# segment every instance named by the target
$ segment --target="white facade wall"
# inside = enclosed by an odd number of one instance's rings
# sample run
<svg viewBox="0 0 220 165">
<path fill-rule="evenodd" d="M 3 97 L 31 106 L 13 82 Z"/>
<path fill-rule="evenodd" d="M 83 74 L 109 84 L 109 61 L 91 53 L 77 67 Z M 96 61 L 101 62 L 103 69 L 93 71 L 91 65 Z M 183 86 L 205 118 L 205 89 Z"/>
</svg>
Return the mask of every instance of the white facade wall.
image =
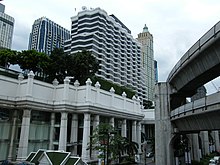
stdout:
<svg viewBox="0 0 220 165">
<path fill-rule="evenodd" d="M 10 147 L 10 159 L 15 159 L 18 152 L 18 160 L 23 159 L 31 152 L 40 149 L 48 149 L 52 139 L 52 145 L 57 146 L 59 145 L 61 140 L 64 151 L 72 143 L 66 137 L 59 137 L 60 134 L 67 134 L 68 131 L 67 126 L 62 123 L 63 119 L 60 115 L 60 121 L 57 121 L 57 115 L 55 118 L 51 118 L 51 113 L 61 114 L 65 113 L 66 124 L 68 124 L 69 117 L 73 115 L 87 114 L 92 115 L 87 124 L 92 125 L 93 116 L 99 115 L 99 116 L 110 119 L 115 118 L 118 120 L 125 120 L 141 122 L 144 116 L 140 104 L 140 100 L 137 98 L 129 99 L 124 96 L 117 95 L 112 92 L 105 91 L 97 87 L 93 87 L 90 82 L 83 86 L 78 86 L 70 85 L 68 79 L 64 79 L 65 84 L 56 85 L 46 83 L 34 79 L 34 74 L 32 72 L 28 74 L 28 79 L 15 79 L 0 75 L 0 113 L 5 113 L 6 111 L 8 115 L 5 119 L 3 114 L 0 115 L 0 127 L 3 134 L 0 135 L 0 151 L 7 151 L 4 155 L 0 155 L 0 160 L 6 159 L 9 151 L 9 145 Z M 86 151 L 86 147 L 88 140 L 84 139 L 80 145 L 84 146 L 82 149 L 82 155 L 83 159 L 88 161 L 91 159 Z M 15 125 L 15 129 L 12 129 L 12 119 L 10 114 L 17 110 L 18 113 Z M 60 131 L 56 131 L 58 139 L 58 141 L 54 141 L 55 135 L 51 136 L 51 126 L 55 130 L 59 129 Z M 79 125 L 78 129 L 85 129 L 85 125 L 77 120 Z M 14 134 L 13 139 L 11 139 L 10 134 Z M 52 126 L 51 123 L 52 119 L 55 124 Z M 22 140 L 18 138 L 25 136 Z M 86 136 L 89 136 L 88 132 Z M 13 130 L 16 132 L 11 132 Z"/>
</svg>

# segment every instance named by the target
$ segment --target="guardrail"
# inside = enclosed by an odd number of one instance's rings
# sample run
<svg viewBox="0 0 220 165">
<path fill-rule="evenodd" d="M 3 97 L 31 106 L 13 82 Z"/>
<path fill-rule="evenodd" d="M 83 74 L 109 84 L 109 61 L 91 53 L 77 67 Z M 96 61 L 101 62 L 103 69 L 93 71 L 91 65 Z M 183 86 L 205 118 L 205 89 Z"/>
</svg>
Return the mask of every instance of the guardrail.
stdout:
<svg viewBox="0 0 220 165">
<path fill-rule="evenodd" d="M 186 64 L 188 60 L 194 58 L 195 55 L 196 57 L 196 54 L 201 48 L 207 44 L 213 39 L 213 40 L 216 39 L 217 34 L 220 32 L 220 21 L 217 23 L 207 32 L 190 48 L 182 57 L 177 63 L 171 71 L 167 79 L 168 82 L 172 81 L 172 79 L 175 75 L 180 70 L 182 66 Z"/>
<path fill-rule="evenodd" d="M 218 104 L 220 104 L 220 92 L 218 92 L 213 94 L 200 99 L 196 100 L 192 102 L 190 102 L 175 109 L 171 111 L 170 115 L 171 119 L 176 118 L 180 116 L 185 115 L 189 112 L 195 113 L 197 111 L 201 111 L 208 110 L 207 107 Z"/>
</svg>

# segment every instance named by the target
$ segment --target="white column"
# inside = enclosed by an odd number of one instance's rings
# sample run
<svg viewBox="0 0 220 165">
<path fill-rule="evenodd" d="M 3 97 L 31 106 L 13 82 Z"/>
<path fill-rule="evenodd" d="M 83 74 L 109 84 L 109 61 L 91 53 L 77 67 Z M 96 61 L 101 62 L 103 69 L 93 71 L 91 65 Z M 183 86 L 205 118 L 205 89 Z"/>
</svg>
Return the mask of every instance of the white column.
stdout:
<svg viewBox="0 0 220 165">
<path fill-rule="evenodd" d="M 110 90 L 111 96 L 111 101 L 110 106 L 113 107 L 114 105 L 114 96 L 115 90 L 112 86 Z"/>
<path fill-rule="evenodd" d="M 80 85 L 79 81 L 77 79 L 74 83 L 75 89 L 75 100 L 77 103 L 78 93 L 78 88 Z"/>
<path fill-rule="evenodd" d="M 28 153 L 28 145 L 29 133 L 30 121 L 31 111 L 29 110 L 24 110 L 23 112 L 23 116 L 22 121 L 20 137 L 19 141 L 19 145 L 17 157 L 17 160 L 22 160 L 26 159 L 26 158 L 28 154 L 27 151 Z"/>
<path fill-rule="evenodd" d="M 61 112 L 61 119 L 60 130 L 59 139 L 59 143 L 58 150 L 62 150 L 66 151 L 67 135 L 67 119 L 68 113 L 66 112 Z"/>
<path fill-rule="evenodd" d="M 100 116 L 99 115 L 95 115 L 94 117 L 93 126 L 93 131 L 99 124 L 100 120 Z"/>
<path fill-rule="evenodd" d="M 122 124 L 121 136 L 123 137 L 127 137 L 127 120 L 125 119 L 123 119 Z"/>
<path fill-rule="evenodd" d="M 63 98 L 64 102 L 65 101 L 69 100 L 69 86 L 70 80 L 67 76 L 64 80 L 64 85 Z"/>
<path fill-rule="evenodd" d="M 146 134 L 145 129 L 145 124 L 142 124 L 142 126 L 141 131 Z"/>
<path fill-rule="evenodd" d="M 26 92 L 26 96 L 32 96 L 33 89 L 33 85 L 34 77 L 35 76 L 33 72 L 34 71 L 30 71 L 28 75 L 27 85 Z"/>
<path fill-rule="evenodd" d="M 90 114 L 86 113 L 84 115 L 84 121 L 83 132 L 83 136 L 82 151 L 82 156 L 81 156 L 83 160 L 83 161 L 87 162 L 89 159 L 89 150 L 87 150 L 88 144 L 90 141 Z"/>
<path fill-rule="evenodd" d="M 214 132 L 215 146 L 215 150 L 219 152 L 220 152 L 220 146 L 219 135 L 219 131 L 212 131 Z"/>
<path fill-rule="evenodd" d="M 14 144 L 15 134 L 17 126 L 16 122 L 17 124 L 17 110 L 15 110 L 13 114 L 13 123 L 11 133 L 10 143 L 9 150 L 8 159 L 11 160 L 13 159 L 13 152 Z"/>
<path fill-rule="evenodd" d="M 72 118 L 71 129 L 71 135 L 70 142 L 74 144 L 72 152 L 72 155 L 76 156 L 77 154 L 77 148 L 78 138 L 77 140 L 78 134 L 78 114 L 72 114 Z"/>
<path fill-rule="evenodd" d="M 96 129 L 99 124 L 100 116 L 99 115 L 95 115 L 94 117 L 93 124 L 93 130 Z M 92 152 L 92 158 L 95 159 L 96 159 L 99 153 L 99 151 L 97 150 L 95 151 L 94 149 Z"/>
<path fill-rule="evenodd" d="M 132 98 L 133 102 L 133 111 L 137 110 L 136 109 L 136 99 L 135 94 Z"/>
<path fill-rule="evenodd" d="M 53 88 L 54 86 L 53 93 L 53 101 L 57 100 L 56 99 L 56 93 L 57 87 L 59 83 L 57 79 L 54 79 L 52 83 L 53 83 Z"/>
<path fill-rule="evenodd" d="M 142 152 L 141 149 L 141 122 L 139 122 L 141 121 L 137 122 L 137 134 L 136 132 L 137 136 L 137 142 L 139 145 L 139 147 L 138 152 L 141 153 Z"/>
<path fill-rule="evenodd" d="M 51 113 L 51 117 L 50 128 L 50 133 L 49 137 L 50 135 L 49 139 L 50 137 L 49 142 L 49 149 L 52 150 L 54 149 L 53 142 L 54 138 L 54 134 L 55 130 L 54 131 L 55 121 L 55 113 Z"/>
<path fill-rule="evenodd" d="M 127 94 L 124 92 L 122 93 L 123 101 L 123 109 L 126 110 L 126 98 Z"/>
<path fill-rule="evenodd" d="M 98 103 L 100 103 L 100 88 L 101 86 L 99 82 L 97 81 L 95 85 L 96 91 L 96 103 L 100 104 Z"/>
<path fill-rule="evenodd" d="M 90 78 L 88 78 L 86 82 L 86 99 L 85 97 L 86 101 L 87 102 L 91 102 L 91 86 L 92 82 Z"/>
<path fill-rule="evenodd" d="M 137 123 L 136 121 L 132 121 L 132 140 L 133 142 L 137 142 L 137 125 L 136 127 Z"/>
<path fill-rule="evenodd" d="M 18 83 L 16 95 L 18 97 L 20 97 L 21 93 L 21 82 L 23 81 L 24 77 L 22 73 L 21 72 L 18 76 Z"/>
<path fill-rule="evenodd" d="M 202 144 L 203 154 L 206 155 L 206 154 L 210 154 L 209 149 L 209 144 L 208 131 L 201 131 L 200 134 L 201 132 Z"/>
<path fill-rule="evenodd" d="M 114 121 L 114 117 L 111 117 L 110 119 L 110 123 L 109 123 L 114 129 L 115 124 Z"/>
</svg>

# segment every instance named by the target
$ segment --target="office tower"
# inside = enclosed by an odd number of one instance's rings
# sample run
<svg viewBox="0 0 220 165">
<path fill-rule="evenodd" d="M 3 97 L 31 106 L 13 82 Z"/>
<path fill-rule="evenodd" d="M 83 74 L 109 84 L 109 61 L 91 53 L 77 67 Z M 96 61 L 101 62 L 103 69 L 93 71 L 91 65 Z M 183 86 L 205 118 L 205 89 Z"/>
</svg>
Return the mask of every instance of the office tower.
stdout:
<svg viewBox="0 0 220 165">
<path fill-rule="evenodd" d="M 42 17 L 34 21 L 34 23 L 32 26 L 32 31 L 30 34 L 29 40 L 29 44 L 28 49 L 31 50 L 33 49 L 38 51 L 39 52 L 43 52 L 47 54 L 50 54 L 53 49 L 56 48 L 63 48 L 64 46 L 64 41 L 70 38 L 70 32 L 66 29 L 62 27 L 54 22 L 45 17 Z"/>
<path fill-rule="evenodd" d="M 138 95 L 142 99 L 146 99 L 146 87 L 144 83 L 143 71 L 141 63 L 141 44 L 137 40 L 132 37 L 131 32 L 117 17 L 113 15 L 109 15 L 103 10 L 99 8 L 93 9 L 84 9 L 80 12 L 71 18 L 72 23 L 71 30 L 71 39 L 67 41 L 65 47 L 65 51 L 71 53 L 75 53 L 84 49 L 91 51 L 94 56 L 96 57 L 100 64 L 98 73 L 95 75 L 105 79 L 122 86 L 126 86 L 132 88 Z"/>
<path fill-rule="evenodd" d="M 5 7 L 4 5 L 0 3 L 0 49 L 1 47 L 11 49 L 13 33 L 14 25 L 14 18 L 4 13 L 5 11 Z"/>
<path fill-rule="evenodd" d="M 137 39 L 141 44 L 141 55 L 142 59 L 141 63 L 145 71 L 144 73 L 146 88 L 147 86 L 147 100 L 153 101 L 154 99 L 154 94 L 155 76 L 155 65 L 154 60 L 153 43 L 153 38 L 152 34 L 149 33 L 148 29 L 149 28 L 145 25 L 143 29 L 143 32 L 138 34 L 138 38 Z"/>
</svg>

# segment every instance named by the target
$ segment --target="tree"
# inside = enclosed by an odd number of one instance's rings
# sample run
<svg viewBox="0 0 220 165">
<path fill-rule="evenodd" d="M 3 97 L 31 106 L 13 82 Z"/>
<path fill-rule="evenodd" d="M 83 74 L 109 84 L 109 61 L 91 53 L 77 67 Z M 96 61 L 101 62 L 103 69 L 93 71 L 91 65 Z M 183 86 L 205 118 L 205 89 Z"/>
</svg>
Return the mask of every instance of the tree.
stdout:
<svg viewBox="0 0 220 165">
<path fill-rule="evenodd" d="M 154 108 L 153 103 L 152 101 L 148 100 L 143 100 L 143 105 L 145 109 L 150 109 Z"/>
<path fill-rule="evenodd" d="M 36 50 L 23 50 L 23 51 L 18 53 L 18 63 L 23 71 L 28 70 L 30 71 L 31 69 L 34 73 L 37 72 L 44 72 L 44 71 L 47 67 L 49 61 L 49 57 L 44 53 L 37 52 Z"/>
<path fill-rule="evenodd" d="M 51 53 L 49 57 L 50 58 L 50 62 L 48 68 L 47 67 L 48 80 L 49 78 L 52 82 L 55 77 L 59 82 L 63 82 L 63 81 L 67 75 L 69 76 L 73 76 L 73 74 L 71 70 L 71 67 L 73 64 L 72 58 L 67 54 L 64 52 L 62 48 L 55 48 Z"/>
<path fill-rule="evenodd" d="M 95 75 L 96 72 L 98 71 L 99 65 L 95 57 L 93 56 L 92 56 L 91 52 L 84 50 L 81 52 L 79 52 L 71 55 L 73 58 L 73 63 L 72 67 L 75 79 L 79 81 L 81 84 L 85 84 L 85 82 L 89 76 L 90 78 Z"/>
<path fill-rule="evenodd" d="M 11 65 L 9 64 L 17 64 L 17 52 L 9 49 L 0 49 L 0 65 L 6 68 L 7 68 Z"/>
<path fill-rule="evenodd" d="M 96 57 L 92 56 L 91 52 L 84 50 L 82 52 L 78 52 L 74 54 L 67 55 L 63 50 L 64 49 L 56 48 L 51 52 L 50 58 L 51 62 L 48 68 L 48 78 L 52 79 L 57 78 L 58 81 L 61 82 L 65 79 L 66 76 L 70 76 L 74 77 L 74 79 L 79 81 L 81 83 L 79 84 L 84 84 L 88 77 L 90 77 L 94 76 L 98 69 L 99 64 L 97 62 Z"/>
<path fill-rule="evenodd" d="M 100 123 L 93 131 L 93 133 L 91 137 L 91 141 L 90 141 L 88 149 L 94 150 L 98 150 L 102 152 L 103 153 L 100 157 L 105 159 L 106 153 L 108 153 L 107 156 L 110 155 L 112 156 L 112 159 L 118 159 L 119 157 L 119 162 L 121 162 L 121 155 L 122 157 L 123 153 L 126 153 L 130 156 L 128 157 L 134 156 L 134 154 L 138 152 L 138 144 L 135 142 L 130 141 L 128 138 L 124 137 L 121 136 L 110 124 L 104 123 Z"/>
</svg>

